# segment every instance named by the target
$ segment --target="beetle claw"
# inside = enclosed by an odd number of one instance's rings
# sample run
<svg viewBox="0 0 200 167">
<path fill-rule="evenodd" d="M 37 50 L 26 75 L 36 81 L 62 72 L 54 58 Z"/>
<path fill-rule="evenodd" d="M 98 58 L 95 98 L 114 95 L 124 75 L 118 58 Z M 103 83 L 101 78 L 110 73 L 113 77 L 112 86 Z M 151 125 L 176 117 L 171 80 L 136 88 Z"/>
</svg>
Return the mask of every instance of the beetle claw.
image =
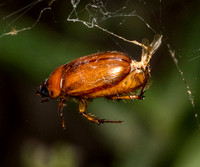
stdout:
<svg viewBox="0 0 200 167">
<path fill-rule="evenodd" d="M 97 119 L 97 125 L 100 125 L 102 123 L 121 123 L 123 121 L 111 121 L 103 119 L 99 119 L 98 121 Z"/>
<path fill-rule="evenodd" d="M 144 100 L 145 96 L 144 97 L 145 90 L 142 90 L 139 96 L 140 101 L 141 100 Z"/>
<path fill-rule="evenodd" d="M 102 123 L 99 119 L 97 125 L 100 125 Z"/>
<path fill-rule="evenodd" d="M 144 100 L 145 98 L 145 96 L 143 95 L 141 96 L 139 96 L 140 101 L 141 100 Z"/>
</svg>

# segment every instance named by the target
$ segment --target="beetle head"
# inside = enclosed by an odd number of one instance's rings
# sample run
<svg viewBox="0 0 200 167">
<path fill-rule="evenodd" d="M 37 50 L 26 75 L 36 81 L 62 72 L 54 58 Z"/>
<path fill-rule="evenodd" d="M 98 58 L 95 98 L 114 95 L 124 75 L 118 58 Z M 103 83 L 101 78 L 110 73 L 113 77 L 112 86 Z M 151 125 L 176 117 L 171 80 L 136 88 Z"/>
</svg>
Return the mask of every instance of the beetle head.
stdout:
<svg viewBox="0 0 200 167">
<path fill-rule="evenodd" d="M 39 95 L 44 99 L 40 102 L 45 102 L 49 100 L 45 98 L 49 97 L 49 92 L 47 86 L 47 80 L 45 80 L 40 86 L 36 93 L 38 95 Z"/>
</svg>

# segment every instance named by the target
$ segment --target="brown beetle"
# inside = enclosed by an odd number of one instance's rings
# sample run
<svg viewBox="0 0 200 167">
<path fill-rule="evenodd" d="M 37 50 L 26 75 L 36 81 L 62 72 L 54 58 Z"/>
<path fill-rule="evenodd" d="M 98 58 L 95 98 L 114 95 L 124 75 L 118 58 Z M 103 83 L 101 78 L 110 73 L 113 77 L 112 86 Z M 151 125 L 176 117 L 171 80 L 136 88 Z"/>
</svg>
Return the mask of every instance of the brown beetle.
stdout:
<svg viewBox="0 0 200 167">
<path fill-rule="evenodd" d="M 99 124 L 102 123 L 119 123 L 122 121 L 111 121 L 97 118 L 86 113 L 87 101 L 93 99 L 100 97 L 105 97 L 109 99 L 117 100 L 124 99 L 143 99 L 144 90 L 150 76 L 150 72 L 149 63 L 152 56 L 161 44 L 162 35 L 155 35 L 153 42 L 149 44 L 148 40 L 144 39 L 142 44 L 139 43 L 142 48 L 142 54 L 140 62 L 131 59 L 124 53 L 114 51 L 104 52 L 78 58 L 71 62 L 63 65 L 57 68 L 41 85 L 36 94 L 39 95 L 43 98 L 42 102 L 48 101 L 47 96 L 53 99 L 60 98 L 59 107 L 59 114 L 62 120 L 62 125 L 65 129 L 65 125 L 62 113 L 62 109 L 64 102 L 72 98 L 79 100 L 79 110 L 82 115 L 92 122 Z M 134 92 L 138 89 L 141 89 L 139 96 Z"/>
</svg>

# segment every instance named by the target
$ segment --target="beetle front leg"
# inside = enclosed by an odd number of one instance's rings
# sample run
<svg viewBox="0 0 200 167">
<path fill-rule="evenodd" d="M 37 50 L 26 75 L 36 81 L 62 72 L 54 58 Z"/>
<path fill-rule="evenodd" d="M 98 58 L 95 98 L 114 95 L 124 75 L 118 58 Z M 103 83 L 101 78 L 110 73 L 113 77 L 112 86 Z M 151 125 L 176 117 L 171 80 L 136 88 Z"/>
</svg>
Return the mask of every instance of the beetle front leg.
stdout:
<svg viewBox="0 0 200 167">
<path fill-rule="evenodd" d="M 62 110 L 64 103 L 65 100 L 62 98 L 60 98 L 59 105 L 59 115 L 61 119 L 62 123 L 63 130 L 64 129 L 66 129 L 65 123 L 63 115 Z"/>
<path fill-rule="evenodd" d="M 90 115 L 86 114 L 87 102 L 86 100 L 81 99 L 79 102 L 79 112 L 86 118 L 90 121 L 99 125 L 102 123 L 120 123 L 123 121 L 112 121 L 101 119 L 96 118 Z"/>
</svg>

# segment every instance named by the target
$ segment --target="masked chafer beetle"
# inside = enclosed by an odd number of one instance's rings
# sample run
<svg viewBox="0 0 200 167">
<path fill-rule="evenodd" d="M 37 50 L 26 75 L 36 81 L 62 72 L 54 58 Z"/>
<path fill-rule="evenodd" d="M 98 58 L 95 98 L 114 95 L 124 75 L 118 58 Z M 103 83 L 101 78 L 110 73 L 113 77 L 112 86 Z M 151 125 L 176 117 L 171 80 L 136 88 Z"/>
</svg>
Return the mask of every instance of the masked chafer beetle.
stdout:
<svg viewBox="0 0 200 167">
<path fill-rule="evenodd" d="M 62 125 L 65 129 L 65 125 L 63 117 L 62 110 L 64 102 L 72 98 L 74 98 L 79 101 L 79 112 L 86 118 L 92 122 L 99 124 L 104 123 L 119 123 L 122 121 L 111 121 L 103 119 L 99 119 L 91 115 L 86 113 L 86 109 L 88 100 L 94 99 L 99 97 L 103 97 L 114 100 L 127 99 L 143 99 L 143 95 L 148 81 L 150 77 L 150 72 L 149 63 L 152 56 L 161 44 L 162 35 L 156 35 L 152 43 L 150 45 L 147 39 L 143 39 L 142 43 L 138 43 L 142 48 L 142 53 L 140 62 L 131 59 L 124 53 L 113 51 L 98 53 L 78 58 L 67 64 L 65 64 L 57 68 L 40 86 L 36 94 L 39 95 L 43 98 L 42 102 L 47 101 L 49 96 L 52 99 L 60 98 L 59 105 L 59 114 L 62 120 Z M 135 93 L 137 89 L 141 89 L 139 95 Z"/>
</svg>

